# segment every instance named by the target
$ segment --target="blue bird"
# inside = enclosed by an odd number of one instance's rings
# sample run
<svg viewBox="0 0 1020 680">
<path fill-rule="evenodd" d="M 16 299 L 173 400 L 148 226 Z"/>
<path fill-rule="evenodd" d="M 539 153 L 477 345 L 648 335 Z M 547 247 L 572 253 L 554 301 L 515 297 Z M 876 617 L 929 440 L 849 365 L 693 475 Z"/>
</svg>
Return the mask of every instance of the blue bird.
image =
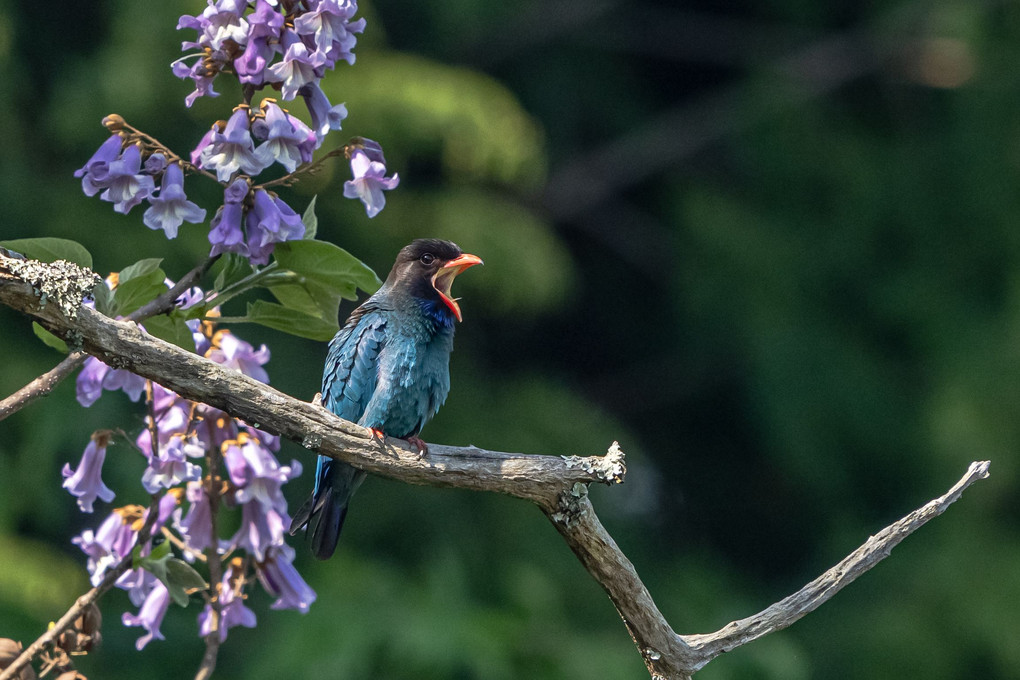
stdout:
<svg viewBox="0 0 1020 680">
<path fill-rule="evenodd" d="M 483 262 L 476 256 L 464 253 L 452 242 L 435 239 L 417 239 L 401 250 L 383 286 L 353 312 L 329 345 L 322 383 L 322 404 L 334 414 L 372 429 L 376 436 L 386 435 L 407 440 L 424 455 L 428 448 L 417 435 L 444 402 L 449 391 L 449 356 L 453 347 L 454 323 L 462 320 L 460 309 L 450 290 L 455 277 L 469 267 Z M 367 473 L 328 457 L 318 456 L 314 492 L 296 514 L 289 529 L 292 535 L 307 525 L 313 554 L 320 559 L 327 559 L 334 553 L 350 500 Z"/>
</svg>

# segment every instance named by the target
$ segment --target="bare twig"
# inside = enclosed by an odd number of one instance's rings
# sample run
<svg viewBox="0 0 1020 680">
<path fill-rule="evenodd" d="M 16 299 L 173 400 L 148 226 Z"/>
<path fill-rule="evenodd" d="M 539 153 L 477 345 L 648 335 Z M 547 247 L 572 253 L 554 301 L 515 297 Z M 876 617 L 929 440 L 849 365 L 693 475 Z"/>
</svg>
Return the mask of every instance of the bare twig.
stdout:
<svg viewBox="0 0 1020 680">
<path fill-rule="evenodd" d="M 19 675 L 21 669 L 28 665 L 43 649 L 55 643 L 60 636 L 75 623 L 87 607 L 99 600 L 133 564 L 133 554 L 129 553 L 116 565 L 107 571 L 99 584 L 77 599 L 72 607 L 42 635 L 30 645 L 8 666 L 0 672 L 0 680 L 11 680 Z M 158 508 L 160 497 L 154 497 L 147 511 L 145 520 L 137 536 L 135 545 L 142 545 L 149 540 L 153 527 L 158 516 Z"/>
<path fill-rule="evenodd" d="M 57 366 L 36 378 L 24 387 L 0 401 L 0 422 L 42 396 L 48 396 L 55 387 L 83 364 L 89 354 L 79 351 L 69 353 Z M 183 292 L 197 283 L 212 264 L 216 258 L 208 258 L 184 275 L 174 286 L 130 314 L 126 319 L 140 321 L 170 310 L 174 302 Z"/>
<path fill-rule="evenodd" d="M 425 459 L 399 439 L 379 443 L 367 429 L 334 416 L 320 406 L 301 402 L 243 375 L 143 333 L 136 325 L 113 320 L 84 307 L 72 321 L 61 310 L 62 305 L 38 305 L 30 285 L 0 279 L 0 302 L 30 315 L 59 336 L 75 335 L 87 352 L 159 383 L 190 400 L 204 402 L 264 430 L 292 439 L 314 452 L 341 460 L 369 472 L 409 483 L 499 492 L 534 502 L 543 510 L 592 576 L 599 582 L 618 610 L 653 679 L 685 680 L 721 653 L 788 626 L 832 597 L 835 593 L 883 559 L 895 545 L 926 522 L 942 513 L 973 482 L 988 476 L 988 462 L 972 464 L 966 475 L 947 493 L 875 535 L 855 552 L 797 593 L 744 620 L 733 622 L 714 634 L 678 636 L 666 622 L 634 568 L 599 521 L 587 497 L 587 485 L 592 482 L 613 483 L 624 480 L 623 454 L 615 444 L 604 457 L 567 457 L 514 454 L 432 444 Z"/>
</svg>

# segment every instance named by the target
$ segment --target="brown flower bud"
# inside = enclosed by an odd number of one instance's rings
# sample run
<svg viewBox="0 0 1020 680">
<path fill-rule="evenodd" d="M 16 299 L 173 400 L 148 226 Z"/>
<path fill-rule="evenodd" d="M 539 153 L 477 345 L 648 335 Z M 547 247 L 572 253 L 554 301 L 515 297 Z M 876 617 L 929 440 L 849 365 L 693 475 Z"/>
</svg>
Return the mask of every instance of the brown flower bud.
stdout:
<svg viewBox="0 0 1020 680">
<path fill-rule="evenodd" d="M 20 642 L 5 638 L 0 638 L 0 670 L 7 667 L 22 653 L 22 646 Z M 37 680 L 37 676 L 31 665 L 26 665 L 18 675 L 18 680 Z"/>
<path fill-rule="evenodd" d="M 125 120 L 119 114 L 113 113 L 115 114 L 110 114 L 103 118 L 102 123 L 110 132 L 117 132 L 123 129 L 125 125 Z"/>
<path fill-rule="evenodd" d="M 19 656 L 22 651 L 22 647 L 21 643 L 7 638 L 0 638 L 0 669 L 5 668 Z"/>
</svg>

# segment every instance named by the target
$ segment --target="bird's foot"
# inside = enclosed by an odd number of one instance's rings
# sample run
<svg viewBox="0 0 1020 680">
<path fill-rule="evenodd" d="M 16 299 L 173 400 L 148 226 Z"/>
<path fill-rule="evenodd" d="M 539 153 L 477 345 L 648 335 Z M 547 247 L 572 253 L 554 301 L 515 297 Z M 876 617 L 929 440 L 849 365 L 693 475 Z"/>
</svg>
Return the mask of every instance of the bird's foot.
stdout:
<svg viewBox="0 0 1020 680">
<path fill-rule="evenodd" d="M 317 392 L 310 402 L 314 406 L 321 409 L 326 409 L 322 401 L 322 396 L 323 396 L 321 392 Z"/>
<path fill-rule="evenodd" d="M 381 442 L 383 442 L 385 435 L 381 429 L 375 428 L 370 428 L 373 438 L 377 439 Z"/>
<path fill-rule="evenodd" d="M 420 438 L 416 436 L 409 436 L 406 440 L 409 444 L 418 450 L 420 460 L 428 454 L 428 445 Z"/>
</svg>

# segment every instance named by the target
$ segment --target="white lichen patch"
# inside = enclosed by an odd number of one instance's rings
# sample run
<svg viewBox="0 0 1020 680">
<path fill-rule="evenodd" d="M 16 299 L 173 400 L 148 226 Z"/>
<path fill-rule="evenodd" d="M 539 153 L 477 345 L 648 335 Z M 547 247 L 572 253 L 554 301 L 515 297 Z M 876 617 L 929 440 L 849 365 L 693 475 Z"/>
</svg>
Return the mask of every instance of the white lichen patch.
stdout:
<svg viewBox="0 0 1020 680">
<path fill-rule="evenodd" d="M 91 295 L 95 286 L 101 282 L 101 278 L 89 269 L 65 260 L 58 260 L 52 263 L 45 263 L 34 260 L 25 260 L 7 259 L 4 264 L 6 269 L 13 275 L 32 286 L 34 291 L 39 298 L 41 307 L 54 303 L 63 315 L 72 321 L 77 318 L 78 311 L 85 299 Z"/>
<path fill-rule="evenodd" d="M 625 456 L 619 446 L 618 442 L 614 442 L 604 457 L 594 456 L 589 457 L 573 456 L 561 456 L 569 469 L 580 469 L 594 477 L 597 481 L 608 484 L 623 483 L 626 472 Z"/>
</svg>

